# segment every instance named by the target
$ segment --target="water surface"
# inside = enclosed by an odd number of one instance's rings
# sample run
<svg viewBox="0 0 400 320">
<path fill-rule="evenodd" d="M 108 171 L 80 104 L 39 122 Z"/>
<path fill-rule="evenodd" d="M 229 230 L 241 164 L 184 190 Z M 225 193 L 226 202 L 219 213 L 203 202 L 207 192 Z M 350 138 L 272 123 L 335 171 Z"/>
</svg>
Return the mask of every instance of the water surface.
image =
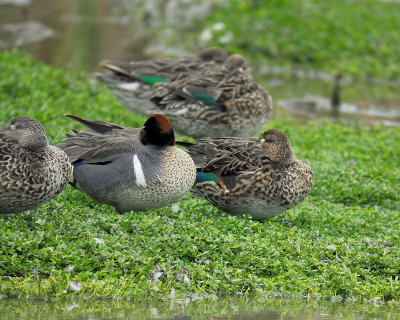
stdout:
<svg viewBox="0 0 400 320">
<path fill-rule="evenodd" d="M 117 300 L 113 301 L 91 300 L 48 301 L 40 300 L 8 299 L 0 300 L 0 319 L 92 319 L 179 319 L 183 320 L 208 319 L 234 319 L 238 320 L 279 319 L 305 319 L 322 320 L 345 319 L 399 319 L 400 311 L 387 307 L 375 305 L 371 303 L 360 304 L 356 303 L 344 303 L 320 301 L 292 300 L 272 298 L 261 298 L 255 299 L 249 298 L 229 297 L 231 298 L 163 301 L 136 301 Z"/>
</svg>

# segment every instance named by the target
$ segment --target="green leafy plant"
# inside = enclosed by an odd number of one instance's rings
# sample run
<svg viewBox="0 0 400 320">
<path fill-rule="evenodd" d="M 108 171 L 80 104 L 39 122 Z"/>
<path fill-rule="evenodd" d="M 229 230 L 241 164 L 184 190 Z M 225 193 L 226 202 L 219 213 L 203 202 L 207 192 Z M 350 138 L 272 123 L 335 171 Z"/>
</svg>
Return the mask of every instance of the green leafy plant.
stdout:
<svg viewBox="0 0 400 320">
<path fill-rule="evenodd" d="M 361 126 L 351 127 L 325 122 L 294 123 L 280 117 L 267 124 L 267 128 L 279 128 L 288 134 L 297 156 L 310 164 L 315 173 L 315 182 L 311 195 L 297 207 L 262 223 L 253 221 L 247 216 L 240 218 L 230 216 L 216 209 L 206 202 L 187 195 L 176 204 L 147 212 L 131 212 L 121 215 L 108 206 L 96 203 L 84 194 L 68 186 L 59 196 L 37 209 L 22 213 L 0 215 L 0 294 L 36 297 L 119 297 L 146 298 L 233 294 L 265 295 L 278 294 L 294 297 L 335 297 L 387 301 L 396 305 L 400 299 L 399 223 L 400 157 L 398 146 L 400 129 L 377 126 L 370 128 Z M 3 126 L 14 116 L 29 115 L 41 121 L 53 144 L 59 142 L 74 123 L 64 117 L 65 112 L 93 119 L 101 119 L 128 126 L 141 126 L 144 120 L 124 108 L 105 87 L 90 81 L 87 74 L 68 72 L 64 69 L 55 70 L 34 61 L 27 55 L 14 51 L 0 54 L 0 118 Z"/>
</svg>

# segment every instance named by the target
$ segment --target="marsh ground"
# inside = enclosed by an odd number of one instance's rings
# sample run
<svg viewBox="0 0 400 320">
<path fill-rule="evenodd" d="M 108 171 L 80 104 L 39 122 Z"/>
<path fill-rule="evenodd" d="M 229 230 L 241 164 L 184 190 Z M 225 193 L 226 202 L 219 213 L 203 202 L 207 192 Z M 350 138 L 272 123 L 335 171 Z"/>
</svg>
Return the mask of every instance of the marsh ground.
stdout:
<svg viewBox="0 0 400 320">
<path fill-rule="evenodd" d="M 281 294 L 290 297 L 318 297 L 385 302 L 398 309 L 400 298 L 399 213 L 400 167 L 400 130 L 380 125 L 366 126 L 356 120 L 349 124 L 331 123 L 327 117 L 309 121 L 292 121 L 279 106 L 274 119 L 265 128 L 279 128 L 288 134 L 297 156 L 311 165 L 315 175 L 315 183 L 311 195 L 297 207 L 279 216 L 261 223 L 229 216 L 198 199 L 187 196 L 176 204 L 157 210 L 140 213 L 116 214 L 111 207 L 100 205 L 68 186 L 58 197 L 37 209 L 25 213 L 0 216 L 0 292 L 4 296 L 71 298 L 75 296 L 93 298 L 176 298 L 196 296 L 236 294 L 269 295 Z M 338 1 L 334 3 L 314 0 L 298 2 L 286 0 L 272 2 L 268 8 L 263 1 L 232 1 L 232 8 L 216 8 L 206 17 L 194 22 L 182 36 L 179 49 L 168 53 L 191 52 L 196 46 L 223 45 L 233 52 L 242 52 L 257 71 L 263 66 L 280 66 L 286 77 L 291 77 L 294 69 L 323 71 L 332 76 L 339 70 L 344 72 L 355 84 L 344 91 L 349 99 L 360 100 L 373 96 L 394 104 L 399 100 L 396 80 L 398 76 L 398 3 L 374 1 Z M 97 61 L 87 47 L 80 58 L 72 59 L 69 67 L 53 68 L 43 65 L 20 51 L 6 51 L 0 55 L 0 121 L 3 126 L 14 116 L 29 115 L 43 123 L 53 145 L 59 142 L 74 124 L 62 115 L 70 113 L 129 126 L 141 127 L 145 119 L 126 110 L 106 88 L 90 81 L 90 74 L 82 68 Z M 264 84 L 275 99 L 290 94 L 288 86 L 272 87 L 273 81 L 265 80 Z M 355 91 L 358 81 L 376 81 L 386 84 L 384 89 L 370 90 L 368 86 Z M 330 92 L 331 82 L 310 82 L 310 87 L 319 87 L 325 96 Z M 178 39 L 171 37 L 161 42 L 161 48 L 175 47 Z M 54 59 L 53 65 L 65 65 L 66 53 Z M 74 33 L 93 40 L 79 24 Z M 211 37 L 198 42 L 204 30 L 211 30 Z M 236 23 L 245 11 L 249 23 Z M 74 58 L 78 54 L 72 49 L 69 56 Z M 231 41 L 227 36 L 227 29 L 232 33 Z M 214 26 L 222 21 L 224 28 Z M 172 25 L 168 32 L 177 32 Z"/>
</svg>

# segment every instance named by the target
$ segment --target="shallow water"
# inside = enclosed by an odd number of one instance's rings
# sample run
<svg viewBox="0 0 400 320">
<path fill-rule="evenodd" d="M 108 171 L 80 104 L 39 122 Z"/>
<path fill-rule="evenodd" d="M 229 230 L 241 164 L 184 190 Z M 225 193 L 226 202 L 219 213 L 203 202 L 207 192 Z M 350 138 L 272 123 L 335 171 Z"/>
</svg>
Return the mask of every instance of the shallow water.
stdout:
<svg viewBox="0 0 400 320">
<path fill-rule="evenodd" d="M 71 70 L 81 69 L 91 72 L 99 69 L 98 64 L 102 59 L 131 60 L 170 56 L 180 56 L 191 53 L 187 48 L 194 45 L 179 42 L 176 33 L 167 26 L 179 24 L 180 33 L 191 27 L 193 19 L 207 15 L 215 1 L 209 0 L 202 1 L 152 0 L 145 1 L 133 0 L 0 0 L 0 50 L 9 50 L 16 47 L 26 51 L 38 60 L 56 67 L 68 64 Z M 275 66 L 252 66 L 256 72 L 255 78 L 267 88 L 273 98 L 275 105 L 283 107 L 285 115 L 298 121 L 303 121 L 312 118 L 326 118 L 347 123 L 362 122 L 369 124 L 382 123 L 389 126 L 400 126 L 400 100 L 398 84 L 376 79 L 365 81 L 345 78 L 342 90 L 342 104 L 338 112 L 332 112 L 330 105 L 330 98 L 334 76 L 311 70 L 288 70 Z"/>
<path fill-rule="evenodd" d="M 209 12 L 215 0 L 193 1 L 166 0 L 65 0 L 0 0 L 0 50 L 7 50 L 17 47 L 28 52 L 38 60 L 54 66 L 61 66 L 68 64 L 71 69 L 80 69 L 91 71 L 97 68 L 99 61 L 104 59 L 125 60 L 134 60 L 167 55 L 182 55 L 190 52 L 176 46 L 167 46 L 166 42 L 172 37 L 171 31 L 167 26 L 171 24 L 179 24 L 182 30 L 190 26 L 194 17 L 200 18 Z M 30 27 L 31 23 L 40 26 L 34 30 Z"/>
<path fill-rule="evenodd" d="M 292 300 L 272 298 L 265 298 L 253 299 L 249 298 L 229 297 L 231 298 L 163 301 L 135 301 L 117 300 L 109 301 L 89 299 L 85 300 L 52 301 L 15 299 L 6 299 L 0 300 L 0 319 L 98 319 L 179 319 L 184 320 L 207 319 L 234 319 L 238 320 L 279 319 L 305 319 L 322 320 L 345 319 L 399 319 L 400 311 L 387 307 L 377 306 L 371 303 L 361 305 L 356 303 L 344 303 L 320 301 Z"/>
<path fill-rule="evenodd" d="M 339 121 L 345 123 L 353 123 L 360 122 L 371 125 L 383 124 L 387 126 L 400 127 L 400 98 L 397 85 L 386 83 L 382 83 L 371 81 L 359 81 L 348 79 L 341 87 L 341 103 L 338 109 L 333 109 L 331 105 L 331 99 L 333 84 L 333 79 L 319 79 L 307 78 L 291 80 L 286 76 L 281 76 L 283 80 L 277 81 L 279 77 L 272 75 L 264 76 L 265 86 L 276 96 L 275 104 L 283 107 L 286 115 L 298 121 L 304 121 L 310 119 L 314 119 L 327 118 L 333 121 Z"/>
</svg>

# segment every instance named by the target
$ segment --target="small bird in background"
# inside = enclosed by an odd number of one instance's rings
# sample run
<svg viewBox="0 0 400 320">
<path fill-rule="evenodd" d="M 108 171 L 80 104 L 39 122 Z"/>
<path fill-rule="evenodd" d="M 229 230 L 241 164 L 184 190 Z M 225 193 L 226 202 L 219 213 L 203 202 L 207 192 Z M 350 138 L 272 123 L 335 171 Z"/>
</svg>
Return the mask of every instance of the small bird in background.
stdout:
<svg viewBox="0 0 400 320">
<path fill-rule="evenodd" d="M 175 142 L 174 132 L 167 118 L 159 114 L 155 114 L 146 121 L 143 128 L 128 128 L 101 121 L 85 120 L 72 115 L 66 116 L 88 127 L 91 131 L 73 132 L 58 146 L 66 152 L 74 167 L 72 186 L 86 193 L 97 202 L 114 206 L 117 212 L 134 211 L 142 211 L 161 207 L 177 200 L 192 188 L 195 179 L 196 171 L 193 161 L 186 152 L 174 146 Z"/>
<path fill-rule="evenodd" d="M 341 84 L 343 77 L 343 73 L 339 72 L 335 75 L 334 80 L 334 85 L 332 90 L 331 99 L 331 116 L 336 119 L 338 118 L 340 114 L 341 96 Z"/>
<path fill-rule="evenodd" d="M 72 167 L 65 152 L 58 148 L 50 145 L 43 126 L 37 120 L 27 117 L 18 117 L 11 120 L 7 127 L 0 127 L 0 213 L 11 213 L 24 211 L 35 208 L 51 199 L 63 190 L 68 183 L 72 171 Z"/>
<path fill-rule="evenodd" d="M 194 143 L 178 142 L 178 144 L 185 146 L 195 163 L 197 170 L 196 182 L 192 190 L 193 193 L 205 199 L 218 208 L 232 215 L 239 216 L 250 214 L 254 220 L 263 220 L 281 213 L 295 206 L 309 195 L 313 181 L 313 174 L 310 166 L 294 156 L 293 150 L 286 134 L 278 130 L 271 129 L 261 134 L 258 138 L 201 138 Z"/>
<path fill-rule="evenodd" d="M 177 132 L 186 135 L 196 137 L 241 136 L 239 137 L 251 136 L 262 130 L 272 115 L 272 99 L 264 88 L 253 81 L 245 58 L 237 53 L 228 57 L 220 68 L 207 69 L 203 72 L 191 75 L 182 79 L 167 83 L 156 83 L 151 99 L 159 108 L 155 111 L 166 115 Z"/>
<path fill-rule="evenodd" d="M 100 62 L 100 66 L 110 71 L 109 73 L 95 73 L 96 79 L 105 84 L 118 98 L 127 108 L 137 113 L 148 116 L 150 111 L 155 109 L 155 105 L 150 100 L 153 90 L 154 84 L 158 82 L 170 82 L 184 78 L 191 74 L 209 69 L 218 67 L 224 62 L 228 55 L 224 49 L 218 47 L 205 49 L 194 56 L 189 56 L 176 59 L 150 60 L 126 62 L 107 60 Z"/>
</svg>

